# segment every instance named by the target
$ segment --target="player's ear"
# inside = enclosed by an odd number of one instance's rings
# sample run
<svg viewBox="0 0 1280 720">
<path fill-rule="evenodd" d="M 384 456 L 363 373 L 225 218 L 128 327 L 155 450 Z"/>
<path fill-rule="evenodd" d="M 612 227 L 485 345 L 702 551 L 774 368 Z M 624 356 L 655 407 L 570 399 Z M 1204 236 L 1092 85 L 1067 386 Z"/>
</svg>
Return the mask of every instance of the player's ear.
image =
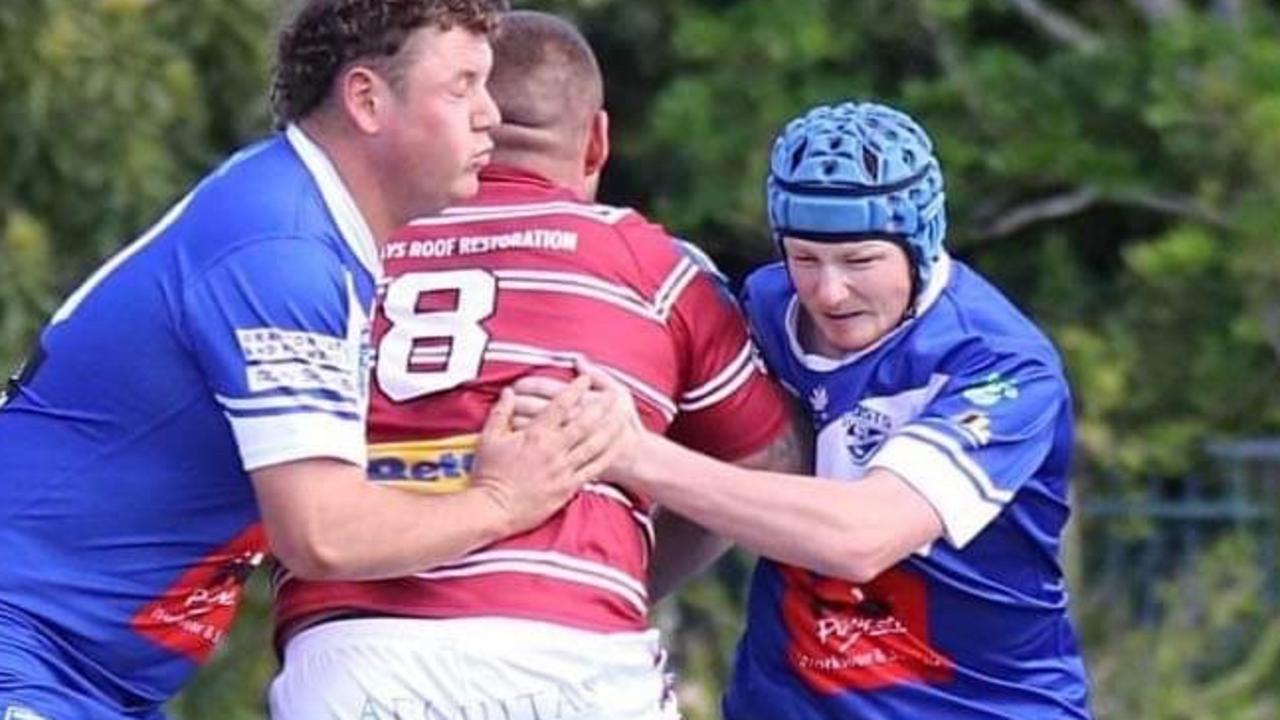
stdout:
<svg viewBox="0 0 1280 720">
<path fill-rule="evenodd" d="M 382 127 L 384 120 L 383 115 L 390 99 L 389 94 L 391 89 L 383 77 L 372 68 L 362 65 L 353 65 L 340 74 L 335 82 L 336 86 L 335 91 L 336 99 L 344 114 L 355 127 L 365 134 L 376 134 Z"/>
<path fill-rule="evenodd" d="M 590 123 L 584 160 L 584 175 L 590 178 L 601 174 L 610 154 L 609 125 L 609 118 L 607 112 L 603 109 L 596 112 Z"/>
</svg>

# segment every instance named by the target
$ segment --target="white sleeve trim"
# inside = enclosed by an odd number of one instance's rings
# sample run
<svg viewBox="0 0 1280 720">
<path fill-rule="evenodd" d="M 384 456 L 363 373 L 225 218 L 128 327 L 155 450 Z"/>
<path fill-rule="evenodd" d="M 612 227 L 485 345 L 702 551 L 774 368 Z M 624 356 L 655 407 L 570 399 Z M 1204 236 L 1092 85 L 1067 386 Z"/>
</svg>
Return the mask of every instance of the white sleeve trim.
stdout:
<svg viewBox="0 0 1280 720">
<path fill-rule="evenodd" d="M 1008 498 L 990 497 L 982 488 L 991 486 L 990 480 L 979 467 L 965 456 L 962 464 L 946 446 L 916 434 L 917 426 L 909 426 L 893 436 L 871 460 L 870 467 L 883 467 L 901 477 L 926 499 L 938 514 L 943 524 L 946 538 L 953 547 L 961 549 L 975 537 L 999 514 Z M 975 478 L 974 471 L 981 475 Z"/>
<path fill-rule="evenodd" d="M 332 458 L 348 462 L 363 469 L 367 464 L 367 448 L 365 440 L 365 427 L 362 421 L 342 418 L 326 412 L 300 412 L 260 417 L 237 417 L 227 414 L 237 443 L 245 470 L 251 472 L 260 468 L 287 462 L 316 458 Z"/>
</svg>

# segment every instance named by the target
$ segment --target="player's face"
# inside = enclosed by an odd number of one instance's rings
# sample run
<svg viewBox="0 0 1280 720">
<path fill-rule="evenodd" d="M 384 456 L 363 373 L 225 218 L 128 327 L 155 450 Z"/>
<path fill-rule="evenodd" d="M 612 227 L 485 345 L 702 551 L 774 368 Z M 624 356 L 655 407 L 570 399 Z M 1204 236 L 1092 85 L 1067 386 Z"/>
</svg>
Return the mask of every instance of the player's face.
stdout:
<svg viewBox="0 0 1280 720">
<path fill-rule="evenodd" d="M 417 29 L 406 44 L 402 87 L 392 95 L 388 129 L 392 151 L 385 156 L 393 174 L 391 184 L 404 194 L 402 209 L 409 217 L 436 212 L 450 204 L 473 195 L 478 191 L 478 170 L 487 163 L 493 146 L 489 131 L 500 122 L 499 112 L 485 85 L 492 65 L 492 52 L 487 37 L 462 28 L 443 31 L 433 27 Z"/>
<path fill-rule="evenodd" d="M 807 349 L 829 357 L 837 357 L 867 348 L 896 327 L 902 320 L 909 306 L 912 291 L 911 266 L 904 249 L 891 241 L 876 240 L 836 243 L 814 242 L 786 236 L 783 241 L 787 267 L 804 311 L 801 326 L 801 337 Z"/>
</svg>

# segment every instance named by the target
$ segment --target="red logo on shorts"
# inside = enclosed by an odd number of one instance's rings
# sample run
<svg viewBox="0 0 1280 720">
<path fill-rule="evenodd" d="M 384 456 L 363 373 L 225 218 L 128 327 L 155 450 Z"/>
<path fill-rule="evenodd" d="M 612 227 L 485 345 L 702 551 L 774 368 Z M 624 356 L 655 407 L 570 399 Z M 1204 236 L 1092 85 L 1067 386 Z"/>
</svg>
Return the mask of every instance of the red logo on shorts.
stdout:
<svg viewBox="0 0 1280 720">
<path fill-rule="evenodd" d="M 185 656 L 196 663 L 202 662 L 224 637 L 236 614 L 246 579 L 265 556 L 266 540 L 261 525 L 255 524 L 227 544 L 209 554 L 184 574 L 156 600 L 146 606 L 133 617 L 132 626 L 135 631 L 171 651 Z"/>
<path fill-rule="evenodd" d="M 951 661 L 930 646 L 926 588 L 923 580 L 908 570 L 894 567 L 863 586 L 787 566 L 781 566 L 784 582 L 782 614 L 790 639 L 788 654 L 791 666 L 810 688 L 825 695 L 852 690 L 872 690 L 911 681 L 935 683 L 951 680 L 954 667 Z"/>
</svg>

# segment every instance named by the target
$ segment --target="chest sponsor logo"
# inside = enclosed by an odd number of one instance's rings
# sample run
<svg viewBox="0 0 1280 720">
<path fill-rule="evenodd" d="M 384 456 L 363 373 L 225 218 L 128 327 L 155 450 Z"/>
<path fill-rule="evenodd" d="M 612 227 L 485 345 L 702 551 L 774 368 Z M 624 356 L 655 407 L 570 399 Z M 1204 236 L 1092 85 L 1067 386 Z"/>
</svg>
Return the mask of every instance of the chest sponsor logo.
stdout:
<svg viewBox="0 0 1280 720">
<path fill-rule="evenodd" d="M 869 583 L 861 585 L 818 575 L 798 568 L 783 567 L 784 587 L 782 614 L 788 637 L 787 657 L 791 667 L 808 687 L 821 694 L 835 694 L 855 690 L 873 690 L 910 682 L 939 683 L 950 681 L 954 674 L 954 664 L 930 644 L 928 593 L 923 579 L 906 569 L 892 568 Z"/>
<path fill-rule="evenodd" d="M 174 582 L 162 595 L 139 611 L 131 622 L 135 631 L 171 651 L 184 656 L 197 663 L 204 661 L 224 638 L 236 614 L 247 578 L 266 556 L 266 539 L 261 525 L 254 525 L 230 542 L 206 556 Z"/>
<path fill-rule="evenodd" d="M 479 436 L 474 434 L 427 441 L 371 444 L 369 448 L 368 475 L 372 481 L 401 489 L 422 493 L 444 493 L 457 492 L 469 486 Z"/>
</svg>

